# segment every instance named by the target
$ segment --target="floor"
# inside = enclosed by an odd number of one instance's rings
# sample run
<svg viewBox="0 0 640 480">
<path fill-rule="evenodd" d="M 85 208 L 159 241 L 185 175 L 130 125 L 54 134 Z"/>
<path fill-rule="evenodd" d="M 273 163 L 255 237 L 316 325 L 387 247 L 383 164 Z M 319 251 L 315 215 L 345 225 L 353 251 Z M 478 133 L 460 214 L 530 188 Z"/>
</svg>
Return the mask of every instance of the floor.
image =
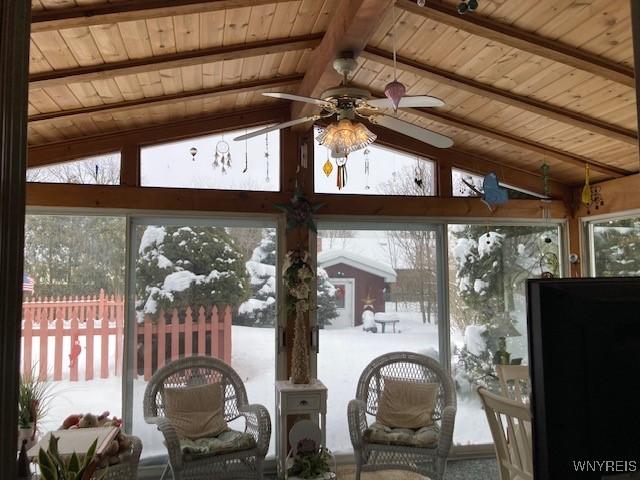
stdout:
<svg viewBox="0 0 640 480">
<path fill-rule="evenodd" d="M 465 460 L 449 461 L 445 480 L 498 480 L 499 478 L 496 462 L 494 459 L 476 459 L 472 460 Z M 387 471 L 385 472 L 371 472 L 362 474 L 361 480 L 423 480 L 426 478 L 421 476 L 407 472 L 397 471 Z M 338 468 L 338 480 L 354 480 L 354 466 L 344 466 Z"/>
</svg>

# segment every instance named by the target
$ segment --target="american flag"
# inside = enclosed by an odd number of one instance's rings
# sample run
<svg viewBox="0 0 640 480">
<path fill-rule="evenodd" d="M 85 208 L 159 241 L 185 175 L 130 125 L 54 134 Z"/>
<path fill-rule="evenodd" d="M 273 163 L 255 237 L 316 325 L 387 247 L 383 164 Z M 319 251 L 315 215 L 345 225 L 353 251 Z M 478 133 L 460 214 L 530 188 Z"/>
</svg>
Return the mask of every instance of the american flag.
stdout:
<svg viewBox="0 0 640 480">
<path fill-rule="evenodd" d="M 27 292 L 34 293 L 35 282 L 33 278 L 25 274 L 24 276 L 23 274 L 23 292 Z"/>
</svg>

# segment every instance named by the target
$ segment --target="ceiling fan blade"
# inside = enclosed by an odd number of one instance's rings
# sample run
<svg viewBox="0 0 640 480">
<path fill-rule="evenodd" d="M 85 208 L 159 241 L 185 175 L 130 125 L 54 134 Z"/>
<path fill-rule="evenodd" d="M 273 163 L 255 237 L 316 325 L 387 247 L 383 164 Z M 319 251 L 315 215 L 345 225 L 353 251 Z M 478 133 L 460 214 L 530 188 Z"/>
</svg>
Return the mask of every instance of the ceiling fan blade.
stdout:
<svg viewBox="0 0 640 480">
<path fill-rule="evenodd" d="M 238 136 L 233 139 L 235 141 L 241 141 L 245 140 L 268 133 L 272 131 L 278 130 L 290 127 L 299 124 L 306 123 L 304 122 L 319 120 L 317 119 L 322 118 L 318 115 L 314 115 L 297 119 L 274 125 L 252 132 Z"/>
<path fill-rule="evenodd" d="M 438 148 L 450 148 L 454 143 L 452 139 L 448 137 L 412 124 L 387 115 L 371 115 L 368 118 L 371 123 L 385 127 L 431 145 Z"/>
<path fill-rule="evenodd" d="M 440 107 L 445 105 L 444 101 L 436 97 L 420 95 L 421 96 L 410 96 L 402 97 L 400 101 L 399 108 L 428 107 Z M 386 97 L 384 98 L 377 99 L 366 101 L 367 105 L 379 108 L 393 108 L 390 100 Z"/>
<path fill-rule="evenodd" d="M 302 102 L 313 104 L 325 107 L 333 106 L 333 103 L 323 100 L 310 97 L 306 97 L 293 94 L 278 92 L 264 92 L 263 95 L 271 97 Z"/>
</svg>

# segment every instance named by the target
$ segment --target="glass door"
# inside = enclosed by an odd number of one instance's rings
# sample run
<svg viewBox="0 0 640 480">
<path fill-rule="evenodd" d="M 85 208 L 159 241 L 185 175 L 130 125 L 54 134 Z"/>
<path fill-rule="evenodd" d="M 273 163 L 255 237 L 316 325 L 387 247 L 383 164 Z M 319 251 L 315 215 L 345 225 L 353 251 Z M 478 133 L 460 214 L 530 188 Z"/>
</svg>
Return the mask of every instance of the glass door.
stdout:
<svg viewBox="0 0 640 480">
<path fill-rule="evenodd" d="M 440 334 L 449 331 L 441 326 L 445 319 L 443 277 L 443 230 L 440 226 L 404 223 L 384 224 L 382 229 L 380 223 L 318 223 L 317 254 L 318 276 L 316 325 L 319 329 L 319 351 L 315 360 L 317 377 L 328 387 L 327 446 L 334 452 L 351 453 L 352 449 L 346 417 L 348 402 L 354 398 L 359 377 L 366 365 L 380 355 L 395 351 L 412 351 L 434 357 L 446 365 L 447 339 Z"/>
<path fill-rule="evenodd" d="M 128 331 L 128 399 L 130 405 L 132 432 L 141 438 L 145 446 L 143 457 L 167 455 L 162 436 L 155 427 L 145 424 L 142 407 L 145 388 L 152 375 L 161 367 L 180 358 L 196 355 L 203 355 L 218 358 L 231 365 L 244 381 L 250 403 L 263 403 L 274 415 L 274 399 L 273 386 L 276 376 L 276 350 L 275 337 L 277 302 L 276 260 L 277 256 L 277 235 L 275 221 L 252 222 L 227 219 L 167 218 L 133 218 L 131 225 L 129 311 L 131 320 Z M 237 420 L 230 424 L 230 428 L 244 430 L 244 424 Z"/>
</svg>

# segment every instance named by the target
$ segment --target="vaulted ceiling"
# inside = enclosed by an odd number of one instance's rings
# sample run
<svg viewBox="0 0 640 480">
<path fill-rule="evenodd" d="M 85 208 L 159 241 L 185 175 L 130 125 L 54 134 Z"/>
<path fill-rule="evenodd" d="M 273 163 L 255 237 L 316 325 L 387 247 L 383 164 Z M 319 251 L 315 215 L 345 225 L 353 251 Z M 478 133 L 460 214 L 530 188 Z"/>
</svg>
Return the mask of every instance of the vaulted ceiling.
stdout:
<svg viewBox="0 0 640 480">
<path fill-rule="evenodd" d="M 393 0 L 136 0 L 103 2 L 99 0 L 33 0 L 29 108 L 29 142 L 33 146 L 278 102 L 260 94 L 269 90 L 315 95 L 338 81 L 330 63 L 338 52 L 347 48 L 362 50 L 353 82 L 379 96 L 393 76 Z M 457 151 L 535 172 L 546 162 L 551 166 L 551 177 L 568 184 L 578 184 L 584 176 L 584 164 L 590 163 L 594 181 L 638 172 L 638 145 L 629 0 L 480 0 L 479 11 L 461 16 L 454 11 L 457 0 L 428 0 L 423 8 L 413 0 L 396 0 L 398 75 L 410 94 L 430 94 L 444 99 L 446 106 L 434 109 L 408 109 L 399 113 L 404 119 L 452 137 Z M 292 115 L 308 114 L 308 106 L 293 104 Z"/>
</svg>

